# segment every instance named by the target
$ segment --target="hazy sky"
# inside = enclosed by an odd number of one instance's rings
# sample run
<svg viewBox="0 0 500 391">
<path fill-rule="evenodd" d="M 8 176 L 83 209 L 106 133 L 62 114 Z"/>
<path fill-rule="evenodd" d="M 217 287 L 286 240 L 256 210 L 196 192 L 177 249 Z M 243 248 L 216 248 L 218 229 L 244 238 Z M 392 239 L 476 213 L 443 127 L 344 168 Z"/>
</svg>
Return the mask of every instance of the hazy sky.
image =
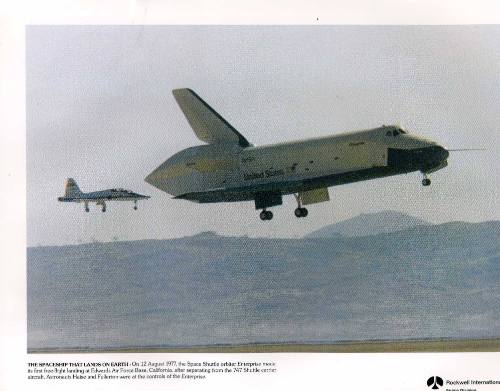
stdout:
<svg viewBox="0 0 500 391">
<path fill-rule="evenodd" d="M 363 213 L 393 208 L 437 223 L 453 220 L 480 221 L 500 218 L 499 138 L 500 132 L 500 26 L 338 26 L 256 27 L 216 26 L 71 26 L 33 26 L 27 28 L 27 159 L 28 245 L 76 243 L 80 241 L 178 237 L 208 230 L 230 235 L 297 237 L 323 226 Z M 485 152 L 451 153 L 448 168 L 431 175 L 433 182 L 429 188 L 422 188 L 418 173 L 330 188 L 330 202 L 310 206 L 307 219 L 294 218 L 294 196 L 285 197 L 283 206 L 274 208 L 274 220 L 262 223 L 252 202 L 225 204 L 198 204 L 174 199 L 144 182 L 144 177 L 176 151 L 201 143 L 194 135 L 170 92 L 174 88 L 191 87 L 251 142 L 258 145 L 398 123 L 411 132 L 433 139 L 450 148 L 487 147 Z M 108 203 L 107 213 L 92 205 L 90 213 L 85 213 L 82 204 L 59 203 L 65 177 L 75 178 L 83 192 L 121 186 L 153 197 L 134 211 L 131 203 Z"/>
</svg>

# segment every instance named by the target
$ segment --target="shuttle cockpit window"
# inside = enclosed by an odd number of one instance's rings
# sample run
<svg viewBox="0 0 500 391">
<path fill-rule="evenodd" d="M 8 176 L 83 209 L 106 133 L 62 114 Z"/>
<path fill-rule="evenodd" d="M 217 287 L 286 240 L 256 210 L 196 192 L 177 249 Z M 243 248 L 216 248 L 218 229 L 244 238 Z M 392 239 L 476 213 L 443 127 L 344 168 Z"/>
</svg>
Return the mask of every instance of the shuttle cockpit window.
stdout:
<svg viewBox="0 0 500 391">
<path fill-rule="evenodd" d="M 392 131 L 392 135 L 395 137 L 400 135 L 401 134 L 406 134 L 406 130 L 405 132 L 404 130 L 400 128 L 397 128 Z"/>
<path fill-rule="evenodd" d="M 390 130 L 386 132 L 386 136 L 389 137 L 395 137 L 400 135 L 401 134 L 407 134 L 405 133 L 407 132 L 400 128 L 395 128 L 392 130 Z"/>
</svg>

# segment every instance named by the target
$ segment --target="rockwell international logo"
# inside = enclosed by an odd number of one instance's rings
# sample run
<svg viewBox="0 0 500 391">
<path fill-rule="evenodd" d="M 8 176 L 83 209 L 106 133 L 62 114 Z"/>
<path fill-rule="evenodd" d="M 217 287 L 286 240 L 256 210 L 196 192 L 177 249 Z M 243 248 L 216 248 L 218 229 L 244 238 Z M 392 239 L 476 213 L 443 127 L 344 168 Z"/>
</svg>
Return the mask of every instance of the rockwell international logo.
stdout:
<svg viewBox="0 0 500 391">
<path fill-rule="evenodd" d="M 484 386 L 493 385 L 500 386 L 500 380 L 486 379 L 488 380 L 468 379 L 448 379 L 444 380 L 439 376 L 432 376 L 427 379 L 427 386 L 429 389 L 447 391 L 479 391 L 486 388 L 482 387 Z"/>
<path fill-rule="evenodd" d="M 442 378 L 438 376 L 431 376 L 427 381 L 427 386 L 431 388 L 432 389 L 439 389 L 444 383 Z"/>
</svg>

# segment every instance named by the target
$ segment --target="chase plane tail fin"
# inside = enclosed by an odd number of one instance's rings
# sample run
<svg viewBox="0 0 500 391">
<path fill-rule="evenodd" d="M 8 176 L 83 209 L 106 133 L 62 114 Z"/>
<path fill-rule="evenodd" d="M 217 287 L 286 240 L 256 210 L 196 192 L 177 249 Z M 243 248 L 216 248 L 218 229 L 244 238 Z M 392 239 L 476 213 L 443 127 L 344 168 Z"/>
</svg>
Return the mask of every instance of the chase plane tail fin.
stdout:
<svg viewBox="0 0 500 391">
<path fill-rule="evenodd" d="M 82 193 L 76 182 L 73 178 L 67 178 L 65 182 L 65 190 L 64 197 L 73 197 L 82 194 Z"/>
</svg>

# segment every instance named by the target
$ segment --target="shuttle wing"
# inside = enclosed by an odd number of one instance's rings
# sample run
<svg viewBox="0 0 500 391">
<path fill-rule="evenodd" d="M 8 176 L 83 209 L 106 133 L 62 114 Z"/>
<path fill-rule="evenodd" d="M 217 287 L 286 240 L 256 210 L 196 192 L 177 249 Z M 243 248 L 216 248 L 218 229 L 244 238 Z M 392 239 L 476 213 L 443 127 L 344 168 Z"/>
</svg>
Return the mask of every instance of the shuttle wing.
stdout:
<svg viewBox="0 0 500 391">
<path fill-rule="evenodd" d="M 219 143 L 236 144 L 244 148 L 251 145 L 246 138 L 242 135 L 193 91 L 186 88 L 184 89 L 176 89 L 172 91 L 175 98 L 190 125 L 198 138 L 202 141 L 211 144 Z"/>
</svg>

